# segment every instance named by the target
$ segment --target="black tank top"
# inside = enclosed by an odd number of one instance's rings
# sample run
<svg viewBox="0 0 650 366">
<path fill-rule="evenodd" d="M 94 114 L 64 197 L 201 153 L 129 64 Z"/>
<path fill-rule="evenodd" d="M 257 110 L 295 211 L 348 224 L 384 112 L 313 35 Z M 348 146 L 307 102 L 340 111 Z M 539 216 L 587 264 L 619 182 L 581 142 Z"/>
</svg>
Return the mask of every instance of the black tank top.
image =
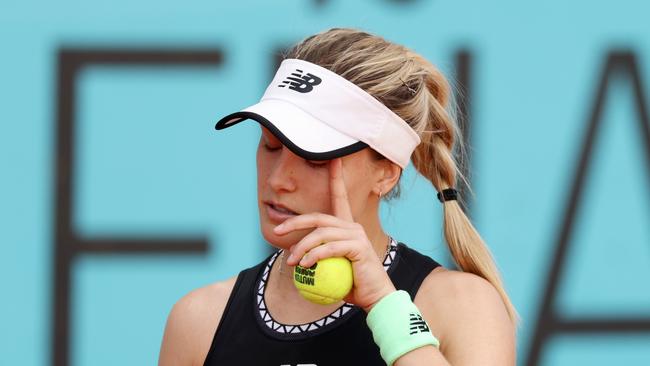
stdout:
<svg viewBox="0 0 650 366">
<path fill-rule="evenodd" d="M 346 303 L 332 313 L 312 323 L 296 325 L 287 325 L 276 322 L 266 310 L 264 299 L 264 291 L 271 266 L 281 251 L 278 251 L 257 265 L 240 272 L 229 298 L 203 366 L 300 366 L 385 365 L 366 322 L 366 313 L 359 307 Z M 435 268 L 441 265 L 437 261 L 391 239 L 391 246 L 384 260 L 384 266 L 396 288 L 407 291 L 413 300 L 425 277 Z"/>
</svg>

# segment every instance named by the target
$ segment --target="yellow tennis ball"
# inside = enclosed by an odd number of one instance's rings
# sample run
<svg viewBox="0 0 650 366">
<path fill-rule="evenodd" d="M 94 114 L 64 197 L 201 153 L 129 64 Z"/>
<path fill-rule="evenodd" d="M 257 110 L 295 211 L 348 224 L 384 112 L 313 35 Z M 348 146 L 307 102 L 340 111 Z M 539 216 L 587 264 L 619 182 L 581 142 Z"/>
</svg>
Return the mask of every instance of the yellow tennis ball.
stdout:
<svg viewBox="0 0 650 366">
<path fill-rule="evenodd" d="M 333 257 L 320 260 L 308 269 L 297 264 L 294 268 L 294 284 L 303 297 L 312 302 L 325 305 L 337 302 L 343 299 L 351 290 L 353 283 L 353 274 L 351 261 L 344 257 Z"/>
</svg>

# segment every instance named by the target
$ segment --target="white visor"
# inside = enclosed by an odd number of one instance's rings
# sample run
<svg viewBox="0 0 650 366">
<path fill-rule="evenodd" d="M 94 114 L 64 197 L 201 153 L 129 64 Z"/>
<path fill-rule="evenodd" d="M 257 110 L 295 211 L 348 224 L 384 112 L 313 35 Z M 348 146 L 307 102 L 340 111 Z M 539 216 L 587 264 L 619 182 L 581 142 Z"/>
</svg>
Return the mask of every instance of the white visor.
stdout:
<svg viewBox="0 0 650 366">
<path fill-rule="evenodd" d="M 347 155 L 369 146 L 403 168 L 407 166 L 412 152 L 420 142 L 418 135 L 408 124 L 388 108 L 368 93 L 339 75 L 318 65 L 300 59 L 285 59 L 281 64 L 273 79 L 259 102 L 240 111 L 227 115 L 217 122 L 215 127 L 218 131 L 247 119 L 252 119 L 263 125 L 294 153 L 308 160 L 328 160 Z"/>
</svg>

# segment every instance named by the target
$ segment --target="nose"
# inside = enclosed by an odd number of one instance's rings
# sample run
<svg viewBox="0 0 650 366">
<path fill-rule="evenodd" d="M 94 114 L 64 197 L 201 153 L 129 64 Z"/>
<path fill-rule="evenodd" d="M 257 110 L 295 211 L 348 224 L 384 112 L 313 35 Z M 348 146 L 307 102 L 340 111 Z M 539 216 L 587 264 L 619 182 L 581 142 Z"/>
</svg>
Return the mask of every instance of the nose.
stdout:
<svg viewBox="0 0 650 366">
<path fill-rule="evenodd" d="M 267 182 L 274 191 L 294 191 L 296 188 L 296 183 L 294 177 L 297 167 L 296 163 L 298 162 L 300 158 L 292 152 L 285 146 L 282 146 L 281 151 L 277 159 L 274 163 L 267 180 Z"/>
</svg>

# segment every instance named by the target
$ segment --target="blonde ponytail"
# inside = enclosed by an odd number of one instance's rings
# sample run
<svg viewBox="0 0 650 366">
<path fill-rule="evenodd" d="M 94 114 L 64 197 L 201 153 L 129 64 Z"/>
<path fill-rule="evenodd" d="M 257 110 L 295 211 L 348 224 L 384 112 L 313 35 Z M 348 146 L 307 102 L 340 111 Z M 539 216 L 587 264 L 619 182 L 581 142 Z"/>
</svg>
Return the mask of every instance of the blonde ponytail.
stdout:
<svg viewBox="0 0 650 366">
<path fill-rule="evenodd" d="M 411 159 L 416 170 L 430 181 L 438 192 L 448 188 L 455 188 L 459 177 L 469 190 L 468 182 L 460 171 L 455 152 L 463 158 L 464 148 L 457 123 L 448 111 L 450 102 L 450 88 L 444 76 L 426 59 L 402 46 L 387 41 L 380 37 L 354 29 L 334 28 L 304 39 L 286 53 L 284 58 L 297 58 L 318 64 L 338 74 L 357 85 L 391 109 L 411 126 L 418 134 L 422 141 L 413 154 Z M 452 255 L 460 270 L 478 275 L 491 283 L 499 293 L 513 322 L 518 323 L 518 315 L 506 292 L 491 254 L 486 245 L 460 206 L 458 201 L 444 201 L 444 235 Z M 399 184 L 385 198 L 394 198 L 399 192 Z"/>
<path fill-rule="evenodd" d="M 443 75 L 430 63 L 418 55 L 411 55 L 422 68 L 430 70 L 423 82 L 427 87 L 427 92 L 423 92 L 419 97 L 427 101 L 419 103 L 428 105 L 421 119 L 412 125 L 416 131 L 420 130 L 422 141 L 411 158 L 417 171 L 429 180 L 439 192 L 448 188 L 457 186 L 457 176 L 461 178 L 465 186 L 469 189 L 469 185 L 459 168 L 459 163 L 453 154 L 455 146 L 457 154 L 463 157 L 465 152 L 458 126 L 448 112 L 449 100 L 449 86 Z M 489 281 L 499 293 L 514 324 L 519 323 L 519 317 L 506 291 L 493 258 L 487 246 L 465 213 L 457 200 L 443 201 L 443 217 L 444 235 L 452 257 L 462 271 L 475 274 Z"/>
<path fill-rule="evenodd" d="M 519 323 L 519 317 L 514 306 L 507 295 L 498 271 L 491 254 L 488 248 L 460 206 L 456 201 L 448 201 L 444 203 L 444 231 L 447 244 L 453 257 L 459 268 L 466 272 L 473 273 L 488 280 L 496 289 L 499 293 L 505 305 L 509 315 L 514 324 Z"/>
</svg>

